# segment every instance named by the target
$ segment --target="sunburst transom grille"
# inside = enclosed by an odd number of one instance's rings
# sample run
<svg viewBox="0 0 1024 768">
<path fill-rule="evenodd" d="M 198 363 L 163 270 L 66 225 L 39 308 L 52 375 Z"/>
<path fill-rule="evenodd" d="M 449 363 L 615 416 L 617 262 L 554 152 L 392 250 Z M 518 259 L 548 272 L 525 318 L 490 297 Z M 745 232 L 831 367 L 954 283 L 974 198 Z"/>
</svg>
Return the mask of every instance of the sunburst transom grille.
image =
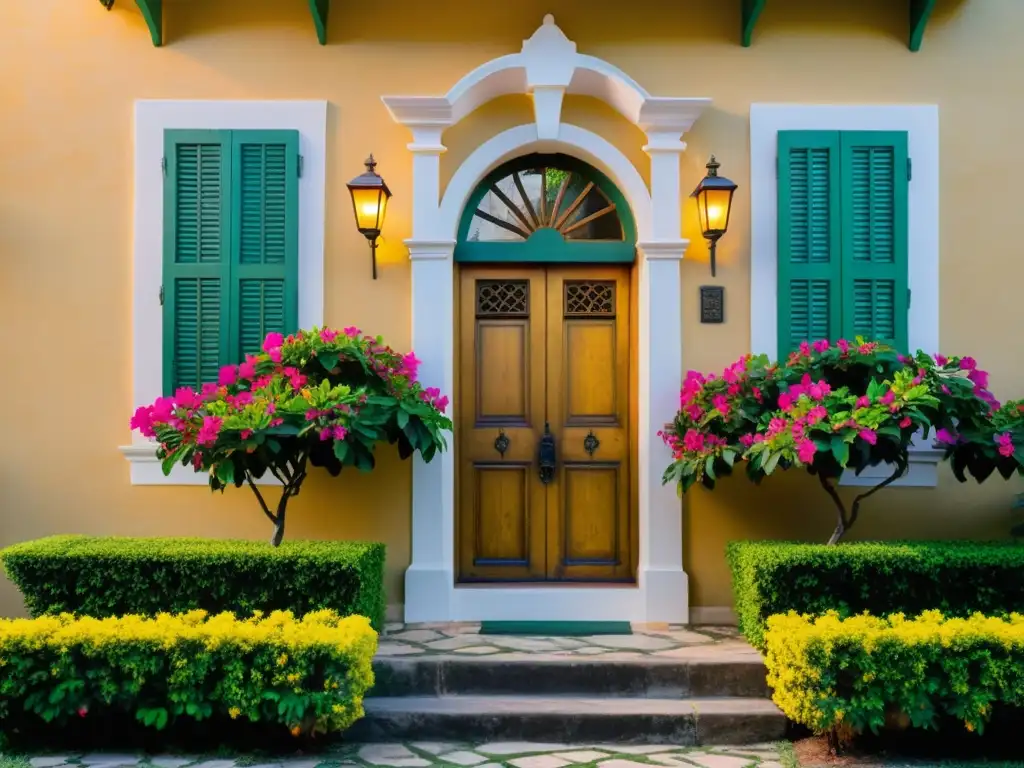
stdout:
<svg viewBox="0 0 1024 768">
<path fill-rule="evenodd" d="M 484 195 L 474 213 L 467 239 L 471 241 L 524 241 L 541 228 L 554 230 L 568 240 L 603 241 L 623 241 L 623 230 L 616 204 L 594 182 L 581 173 L 547 166 L 513 172 L 493 183 Z"/>
</svg>

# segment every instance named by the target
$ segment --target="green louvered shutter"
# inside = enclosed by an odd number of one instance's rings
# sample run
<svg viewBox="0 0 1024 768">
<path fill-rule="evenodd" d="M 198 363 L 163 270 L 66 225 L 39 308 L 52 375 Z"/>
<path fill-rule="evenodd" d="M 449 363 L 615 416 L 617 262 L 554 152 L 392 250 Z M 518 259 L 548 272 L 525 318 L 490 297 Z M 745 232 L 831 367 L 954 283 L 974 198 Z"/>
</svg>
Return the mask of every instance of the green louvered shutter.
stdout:
<svg viewBox="0 0 1024 768">
<path fill-rule="evenodd" d="M 803 341 L 839 338 L 841 320 L 840 144 L 839 133 L 826 131 L 779 131 L 778 139 L 778 358 L 783 359 Z"/>
<path fill-rule="evenodd" d="M 903 132 L 852 131 L 841 133 L 842 174 L 843 268 L 843 335 L 851 339 L 857 336 L 885 341 L 906 352 L 908 343 L 908 191 L 907 134 Z"/>
<path fill-rule="evenodd" d="M 180 386 L 198 387 L 205 381 L 216 381 L 218 370 L 228 351 L 228 342 L 229 236 L 229 187 L 231 158 L 230 133 L 223 131 L 191 131 L 165 132 L 164 223 L 163 388 L 168 395 Z"/>
<path fill-rule="evenodd" d="M 298 329 L 298 187 L 299 137 L 297 131 L 284 130 L 232 131 L 232 220 L 231 241 L 233 289 L 230 324 L 230 357 L 233 362 L 243 361 L 245 354 L 259 351 L 268 332 L 291 333 Z"/>
</svg>

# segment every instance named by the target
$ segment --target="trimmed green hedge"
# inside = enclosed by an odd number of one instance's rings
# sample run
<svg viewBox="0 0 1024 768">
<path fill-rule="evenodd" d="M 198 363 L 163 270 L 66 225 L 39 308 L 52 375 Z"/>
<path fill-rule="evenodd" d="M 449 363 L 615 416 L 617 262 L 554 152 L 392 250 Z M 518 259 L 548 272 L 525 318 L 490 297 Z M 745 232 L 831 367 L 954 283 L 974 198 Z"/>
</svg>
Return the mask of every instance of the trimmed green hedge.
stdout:
<svg viewBox="0 0 1024 768">
<path fill-rule="evenodd" d="M 1024 609 L 1024 546 L 999 542 L 894 542 L 850 543 L 833 546 L 772 541 L 730 542 L 726 553 L 732 576 L 735 605 L 741 631 L 755 647 L 765 650 L 765 624 L 770 615 L 794 612 L 819 616 L 832 609 L 842 617 L 867 612 L 880 617 L 898 612 L 914 616 L 928 610 L 939 610 L 950 616 L 968 616 L 976 612 L 997 616 Z"/>
<path fill-rule="evenodd" d="M 343 731 L 363 715 L 362 699 L 373 683 L 372 660 L 377 648 L 377 636 L 364 616 L 341 617 L 330 611 L 312 612 L 298 620 L 286 611 L 240 621 L 228 613 L 210 617 L 201 611 L 147 618 L 132 616 L 100 619 L 67 615 L 0 621 L 0 658 L 4 663 L 0 682 L 0 739 L 46 723 L 56 731 L 81 722 L 100 728 L 111 719 L 130 717 L 146 728 L 161 731 L 190 722 L 213 720 L 228 726 L 232 720 L 255 723 L 295 737 Z"/>
<path fill-rule="evenodd" d="M 383 628 L 385 605 L 383 582 L 386 546 L 379 543 L 323 541 L 287 541 L 277 548 L 261 542 L 205 539 L 57 536 L 17 544 L 0 551 L 0 560 L 9 577 L 22 592 L 31 615 L 67 613 L 98 617 L 138 614 L 181 613 L 200 608 L 214 614 L 227 611 L 245 617 L 256 611 L 290 610 L 297 616 L 328 608 L 342 615 L 365 615 L 378 632 Z"/>
<path fill-rule="evenodd" d="M 912 620 L 897 614 L 886 619 L 867 615 L 842 619 L 834 612 L 813 619 L 793 614 L 773 616 L 768 622 L 766 664 L 774 701 L 790 719 L 819 732 L 831 731 L 841 742 L 851 735 L 879 729 L 891 721 L 921 728 L 936 728 L 945 717 L 959 719 L 969 731 L 981 732 L 997 707 L 1009 707 L 1024 713 L 1024 615 L 1012 614 L 1006 619 L 976 615 L 969 618 L 949 618 L 931 610 Z"/>
</svg>

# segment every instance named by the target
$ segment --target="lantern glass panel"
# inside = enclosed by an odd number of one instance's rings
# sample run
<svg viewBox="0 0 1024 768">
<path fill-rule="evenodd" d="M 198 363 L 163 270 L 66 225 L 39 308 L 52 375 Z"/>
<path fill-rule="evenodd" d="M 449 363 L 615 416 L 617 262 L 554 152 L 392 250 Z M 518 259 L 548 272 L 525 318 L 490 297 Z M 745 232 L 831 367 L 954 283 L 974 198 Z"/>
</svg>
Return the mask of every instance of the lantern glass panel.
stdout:
<svg viewBox="0 0 1024 768">
<path fill-rule="evenodd" d="M 728 225 L 732 195 L 734 191 L 727 189 L 705 188 L 699 193 L 698 202 L 698 208 L 701 221 L 701 228 L 706 237 L 711 232 L 724 233 Z"/>
<path fill-rule="evenodd" d="M 361 232 L 370 231 L 379 232 L 382 226 L 386 207 L 386 197 L 380 187 L 372 188 L 350 188 L 357 222 L 357 227 Z"/>
</svg>

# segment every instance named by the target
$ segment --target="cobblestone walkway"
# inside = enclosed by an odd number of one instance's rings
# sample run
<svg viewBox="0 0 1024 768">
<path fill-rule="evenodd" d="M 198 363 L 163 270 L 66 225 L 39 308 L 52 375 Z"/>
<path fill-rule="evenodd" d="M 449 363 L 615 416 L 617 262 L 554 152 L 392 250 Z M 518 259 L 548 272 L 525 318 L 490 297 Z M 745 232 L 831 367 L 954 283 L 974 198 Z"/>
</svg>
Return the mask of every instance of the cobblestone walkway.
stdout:
<svg viewBox="0 0 1024 768">
<path fill-rule="evenodd" d="M 33 768 L 244 768 L 338 768 L 342 766 L 359 766 L 363 768 L 429 768 L 436 766 L 459 768 L 580 768 L 595 766 L 602 768 L 634 768 L 660 766 L 667 768 L 782 768 L 777 745 L 767 744 L 739 747 L 685 748 L 669 745 L 645 745 L 641 746 L 542 744 L 526 742 L 495 742 L 476 745 L 452 743 L 413 742 L 409 743 L 354 745 L 316 757 L 283 759 L 208 759 L 173 756 L 147 757 L 123 754 L 33 757 L 28 761 Z"/>
<path fill-rule="evenodd" d="M 479 624 L 465 623 L 461 624 L 420 624 L 416 625 L 388 624 L 380 640 L 378 657 L 445 655 L 476 656 L 490 656 L 501 659 L 532 658 L 547 656 L 594 657 L 610 660 L 656 657 L 691 659 L 712 656 L 718 659 L 734 654 L 742 656 L 757 654 L 739 635 L 735 627 L 700 626 L 696 627 L 662 624 L 634 624 L 632 635 L 601 635 L 578 637 L 554 637 L 503 635 L 480 635 Z"/>
</svg>

